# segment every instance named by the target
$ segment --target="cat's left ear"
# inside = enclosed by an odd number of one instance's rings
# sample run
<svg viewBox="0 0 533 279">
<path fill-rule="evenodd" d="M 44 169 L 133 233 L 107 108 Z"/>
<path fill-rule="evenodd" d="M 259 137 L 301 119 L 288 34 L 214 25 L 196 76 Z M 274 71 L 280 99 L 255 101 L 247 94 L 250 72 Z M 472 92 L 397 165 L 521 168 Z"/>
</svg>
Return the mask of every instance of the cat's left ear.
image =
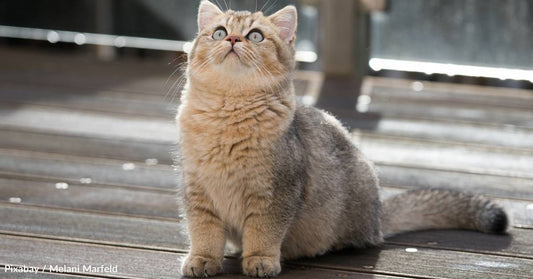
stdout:
<svg viewBox="0 0 533 279">
<path fill-rule="evenodd" d="M 295 7 L 291 5 L 289 5 L 273 14 L 268 17 L 272 23 L 278 27 L 279 31 L 279 35 L 281 39 L 288 43 L 292 43 L 294 41 L 297 24 L 297 11 Z"/>
<path fill-rule="evenodd" d="M 198 12 L 198 27 L 199 31 L 203 30 L 209 23 L 213 21 L 213 19 L 219 15 L 223 14 L 223 12 L 214 4 L 207 0 L 203 0 L 200 4 Z"/>
</svg>

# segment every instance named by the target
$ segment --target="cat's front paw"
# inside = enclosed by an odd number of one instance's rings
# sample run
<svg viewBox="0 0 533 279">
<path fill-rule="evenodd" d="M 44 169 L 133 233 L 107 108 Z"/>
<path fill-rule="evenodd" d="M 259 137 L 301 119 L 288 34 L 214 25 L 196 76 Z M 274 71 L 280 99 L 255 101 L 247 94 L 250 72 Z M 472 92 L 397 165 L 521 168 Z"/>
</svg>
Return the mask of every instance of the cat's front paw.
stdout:
<svg viewBox="0 0 533 279">
<path fill-rule="evenodd" d="M 243 267 L 243 273 L 248 276 L 257 277 L 273 277 L 277 276 L 280 272 L 281 268 L 279 260 L 273 257 L 261 256 L 251 256 L 244 258 L 242 263 Z"/>
<path fill-rule="evenodd" d="M 189 255 L 183 263 L 181 268 L 182 270 L 182 274 L 187 277 L 204 277 L 213 276 L 220 272 L 222 268 L 221 261 L 216 260 L 216 259 L 193 255 Z"/>
</svg>

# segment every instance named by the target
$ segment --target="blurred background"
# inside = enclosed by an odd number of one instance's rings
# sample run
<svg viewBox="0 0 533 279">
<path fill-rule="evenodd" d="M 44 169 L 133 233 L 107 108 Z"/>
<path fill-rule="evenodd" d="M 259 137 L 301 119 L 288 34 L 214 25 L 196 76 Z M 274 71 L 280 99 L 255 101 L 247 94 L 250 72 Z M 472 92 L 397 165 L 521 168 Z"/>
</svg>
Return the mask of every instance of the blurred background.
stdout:
<svg viewBox="0 0 533 279">
<path fill-rule="evenodd" d="M 403 77 L 414 77 L 419 79 L 525 88 L 531 88 L 533 57 L 531 50 L 533 44 L 532 15 L 533 4 L 527 0 L 498 1 L 494 0 L 363 0 L 359 1 L 343 0 L 328 1 L 312 0 L 289 1 L 273 0 L 217 0 L 216 4 L 225 9 L 260 11 L 270 14 L 287 4 L 297 5 L 299 12 L 299 27 L 296 48 L 300 68 L 324 72 L 330 75 L 373 75 Z M 198 1 L 174 0 L 18 0 L 1 0 L 0 5 L 0 43 L 3 47 L 22 48 L 46 51 L 60 51 L 82 55 L 90 55 L 103 60 L 119 59 L 126 56 L 156 59 L 187 50 L 188 42 L 195 38 L 196 30 L 196 16 Z"/>
</svg>

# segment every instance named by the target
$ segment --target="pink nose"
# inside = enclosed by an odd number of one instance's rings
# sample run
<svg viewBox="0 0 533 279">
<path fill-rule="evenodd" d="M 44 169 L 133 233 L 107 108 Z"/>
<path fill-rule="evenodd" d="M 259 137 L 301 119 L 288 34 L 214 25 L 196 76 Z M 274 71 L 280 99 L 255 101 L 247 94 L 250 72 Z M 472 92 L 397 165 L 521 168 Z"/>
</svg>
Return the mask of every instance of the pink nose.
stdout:
<svg viewBox="0 0 533 279">
<path fill-rule="evenodd" d="M 230 36 L 225 39 L 230 42 L 231 42 L 232 47 L 236 42 L 241 42 L 241 38 L 238 36 Z"/>
</svg>

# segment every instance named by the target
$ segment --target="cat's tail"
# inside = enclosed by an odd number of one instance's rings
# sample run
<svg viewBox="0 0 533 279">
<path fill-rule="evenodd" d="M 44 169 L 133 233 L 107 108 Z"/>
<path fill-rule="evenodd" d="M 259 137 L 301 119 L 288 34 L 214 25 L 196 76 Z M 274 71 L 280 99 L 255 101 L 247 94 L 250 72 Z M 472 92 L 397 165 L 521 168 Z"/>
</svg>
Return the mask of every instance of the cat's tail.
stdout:
<svg viewBox="0 0 533 279">
<path fill-rule="evenodd" d="M 499 206 L 495 204 L 488 199 L 481 196 L 448 190 L 434 189 L 424 189 L 422 190 L 412 190 L 387 199 L 383 202 L 382 221 L 382 230 L 385 237 L 403 232 L 410 231 L 430 229 L 456 229 L 475 230 L 487 233 L 493 233 L 498 234 L 505 233 L 508 225 L 508 219 L 504 210 Z"/>
</svg>

